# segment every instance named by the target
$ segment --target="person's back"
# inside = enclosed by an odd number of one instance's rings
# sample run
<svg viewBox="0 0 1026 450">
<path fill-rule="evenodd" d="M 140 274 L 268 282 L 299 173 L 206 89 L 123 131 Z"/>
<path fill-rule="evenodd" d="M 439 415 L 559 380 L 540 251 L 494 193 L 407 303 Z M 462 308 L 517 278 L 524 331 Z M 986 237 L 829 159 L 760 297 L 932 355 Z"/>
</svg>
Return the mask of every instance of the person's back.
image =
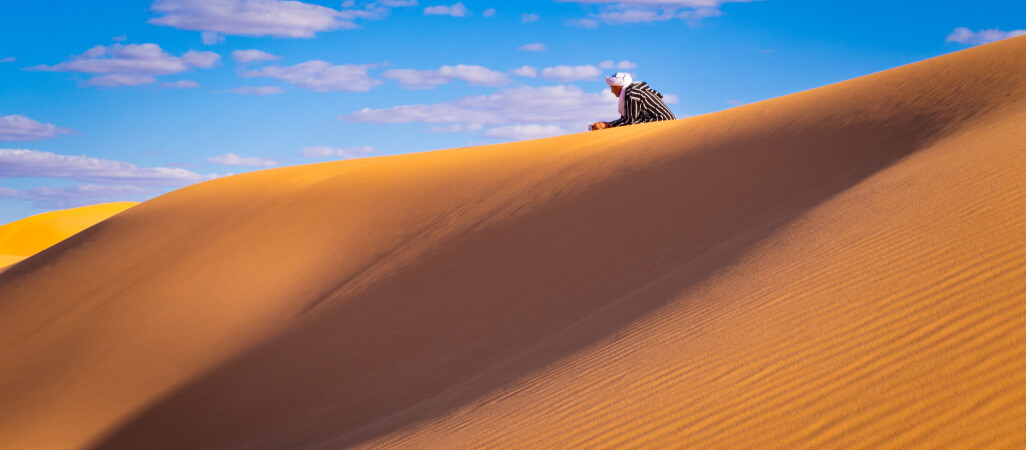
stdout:
<svg viewBox="0 0 1026 450">
<path fill-rule="evenodd" d="M 617 73 L 612 76 L 605 78 L 610 87 L 611 92 L 618 96 L 619 100 L 618 109 L 621 115 L 619 119 L 609 122 L 598 122 L 591 125 L 590 129 L 595 130 L 626 125 L 677 119 L 662 100 L 663 96 L 644 82 L 633 82 L 629 74 L 625 73 Z"/>
</svg>

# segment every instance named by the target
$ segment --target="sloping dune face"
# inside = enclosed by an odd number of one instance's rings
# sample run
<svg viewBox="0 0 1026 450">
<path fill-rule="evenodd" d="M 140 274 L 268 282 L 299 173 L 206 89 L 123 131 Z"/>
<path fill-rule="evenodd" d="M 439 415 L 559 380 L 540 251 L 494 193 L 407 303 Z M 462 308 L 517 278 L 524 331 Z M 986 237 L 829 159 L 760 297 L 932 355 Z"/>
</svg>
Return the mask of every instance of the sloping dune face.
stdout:
<svg viewBox="0 0 1026 450">
<path fill-rule="evenodd" d="M 0 268 L 13 264 L 57 243 L 93 225 L 137 204 L 133 202 L 116 202 L 43 213 L 0 226 Z"/>
<path fill-rule="evenodd" d="M 995 43 L 831 86 L 705 116 L 523 143 L 284 168 L 209 181 L 143 203 L 0 273 L 0 447 L 204 448 L 381 446 L 440 447 L 686 446 L 695 448 L 972 446 L 1026 446 L 1026 192 L 1026 37 Z"/>
</svg>

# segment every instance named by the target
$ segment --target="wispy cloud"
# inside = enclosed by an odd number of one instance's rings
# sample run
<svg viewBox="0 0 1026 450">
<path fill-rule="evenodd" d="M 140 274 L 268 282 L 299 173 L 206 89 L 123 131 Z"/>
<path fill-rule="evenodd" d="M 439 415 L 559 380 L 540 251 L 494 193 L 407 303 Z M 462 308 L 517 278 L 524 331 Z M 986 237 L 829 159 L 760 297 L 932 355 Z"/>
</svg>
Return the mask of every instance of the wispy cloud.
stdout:
<svg viewBox="0 0 1026 450">
<path fill-rule="evenodd" d="M 241 76 L 249 78 L 256 77 L 267 77 L 277 79 L 297 86 L 304 89 L 319 92 L 341 91 L 350 92 L 363 92 L 381 84 L 382 81 L 375 79 L 368 74 L 369 69 L 377 66 L 373 64 L 355 65 L 354 64 L 334 65 L 325 61 L 313 60 L 291 66 L 270 66 L 251 71 L 244 71 Z"/>
<path fill-rule="evenodd" d="M 182 80 L 174 82 L 166 82 L 161 84 L 161 86 L 166 88 L 181 89 L 194 89 L 200 87 L 200 83 L 190 80 Z"/>
<path fill-rule="evenodd" d="M 5 198 L 32 202 L 34 207 L 44 209 L 60 209 L 91 205 L 107 201 L 143 200 L 148 197 L 161 193 L 163 189 L 143 186 L 125 185 L 112 185 L 80 184 L 69 187 L 39 187 L 23 190 L 0 187 L 0 198 Z"/>
<path fill-rule="evenodd" d="M 528 23 L 536 21 L 540 19 L 539 15 L 535 13 L 531 13 L 529 14 L 521 14 L 521 21 L 524 23 Z"/>
<path fill-rule="evenodd" d="M 522 46 L 518 47 L 518 50 L 525 51 L 529 51 L 538 52 L 547 50 L 546 46 L 542 43 L 532 43 L 530 44 L 526 44 Z"/>
<path fill-rule="evenodd" d="M 0 58 L 0 63 L 5 63 L 17 61 L 15 57 L 3 57 L 5 58 Z"/>
<path fill-rule="evenodd" d="M 555 125 L 524 124 L 522 125 L 510 125 L 488 129 L 481 133 L 481 136 L 486 137 L 517 141 L 521 140 L 536 139 L 567 134 L 566 130 L 559 126 Z"/>
<path fill-rule="evenodd" d="M 557 0 L 563 3 L 595 4 L 600 6 L 599 11 L 591 14 L 591 18 L 583 18 L 570 21 L 569 25 L 587 28 L 593 28 L 601 24 L 615 25 L 620 24 L 643 23 L 680 19 L 694 26 L 706 18 L 719 16 L 723 14 L 720 6 L 726 3 L 746 3 L 756 0 Z"/>
<path fill-rule="evenodd" d="M 563 131 L 583 129 L 583 124 L 614 117 L 616 110 L 616 98 L 607 92 L 587 93 L 572 85 L 534 87 L 524 86 L 502 89 L 490 95 L 470 96 L 443 103 L 402 105 L 379 109 L 367 108 L 339 117 L 346 121 L 376 123 L 423 123 L 444 124 L 429 130 L 440 132 L 467 132 L 480 130 L 487 126 L 492 127 L 484 132 L 490 137 L 515 138 L 519 136 L 535 136 L 559 134 Z"/>
<path fill-rule="evenodd" d="M 114 74 L 103 75 L 93 77 L 86 81 L 87 85 L 106 87 L 129 86 L 133 86 L 153 83 L 157 81 L 156 77 L 148 75 L 126 74 L 116 73 Z"/>
<path fill-rule="evenodd" d="M 392 7 L 399 7 L 418 6 L 418 0 L 377 0 L 376 4 L 377 3 L 383 6 Z M 350 7 L 356 2 L 351 2 L 348 6 L 344 5 L 344 7 Z"/>
<path fill-rule="evenodd" d="M 530 78 L 536 78 L 538 75 L 538 69 L 535 67 L 525 65 L 511 71 L 515 75 Z"/>
<path fill-rule="evenodd" d="M 567 22 L 567 25 L 582 28 L 597 28 L 600 24 L 597 20 L 590 18 L 579 18 L 577 19 L 573 19 Z"/>
<path fill-rule="evenodd" d="M 320 32 L 357 27 L 356 21 L 380 19 L 388 15 L 390 7 L 417 5 L 417 1 L 388 0 L 373 2 L 362 8 L 353 8 L 355 2 L 345 2 L 339 10 L 315 4 L 290 0 L 156 0 L 150 8 L 160 16 L 149 19 L 152 24 L 210 33 L 247 36 L 269 36 L 293 38 L 311 38 Z M 216 34 L 204 35 L 204 42 L 214 38 Z"/>
<path fill-rule="evenodd" d="M 257 62 L 276 60 L 280 60 L 281 57 L 259 50 L 251 49 L 249 50 L 237 50 L 232 52 L 232 57 L 235 61 L 243 64 Z"/>
<path fill-rule="evenodd" d="M 483 124 L 472 123 L 474 124 L 458 124 L 433 127 L 427 130 L 430 132 L 439 133 L 465 133 L 477 131 L 483 128 Z"/>
<path fill-rule="evenodd" d="M 548 80 L 560 82 L 568 82 L 597 79 L 602 73 L 600 69 L 591 65 L 570 66 L 560 65 L 562 66 L 551 67 L 542 69 L 540 73 L 541 77 Z"/>
<path fill-rule="evenodd" d="M 222 43 L 226 40 L 224 36 L 215 31 L 202 31 L 201 34 L 201 39 L 204 45 L 213 45 Z"/>
<path fill-rule="evenodd" d="M 157 76 L 181 73 L 194 68 L 211 68 L 219 62 L 221 57 L 216 53 L 190 50 L 179 57 L 167 53 L 156 44 L 115 44 L 110 46 L 98 45 L 79 55 L 73 56 L 67 61 L 50 66 L 44 65 L 33 66 L 25 69 L 35 71 L 76 72 L 97 75 L 86 82 L 87 84 L 108 87 L 124 85 L 130 86 L 155 82 Z"/>
<path fill-rule="evenodd" d="M 0 141 L 30 141 L 49 138 L 55 138 L 62 134 L 74 134 L 78 132 L 68 128 L 60 127 L 47 123 L 42 123 L 22 115 L 8 115 L 6 116 L 0 116 Z"/>
<path fill-rule="evenodd" d="M 302 156 L 312 158 L 321 158 L 332 157 L 346 159 L 362 158 L 374 155 L 376 151 L 373 147 L 369 146 L 341 147 L 319 146 L 308 146 L 302 148 L 301 152 Z"/>
<path fill-rule="evenodd" d="M 27 149 L 0 149 L 0 177 L 60 178 L 94 183 L 115 184 L 130 184 L 140 186 L 179 186 L 218 177 L 216 175 L 203 175 L 180 168 L 157 167 L 143 168 L 127 162 L 102 159 L 83 156 L 63 155 Z"/>
<path fill-rule="evenodd" d="M 280 163 L 272 159 L 255 157 L 245 157 L 232 153 L 227 153 L 220 155 L 206 158 L 207 162 L 231 166 L 267 167 L 272 167 L 277 165 Z"/>
<path fill-rule="evenodd" d="M 978 45 L 997 41 L 1016 36 L 1026 35 L 1026 30 L 1003 31 L 998 29 L 993 29 L 973 31 L 965 27 L 958 27 L 947 38 L 947 42 L 954 42 L 971 45 Z"/>
<path fill-rule="evenodd" d="M 629 70 L 638 67 L 637 64 L 627 60 L 623 60 L 619 62 L 616 62 L 612 60 L 608 60 L 599 64 L 598 68 L 605 69 L 610 69 Z"/>
<path fill-rule="evenodd" d="M 445 15 L 455 17 L 465 17 L 471 13 L 462 3 L 457 3 L 450 6 L 442 6 L 444 5 L 426 7 L 424 10 L 424 15 Z"/>
<path fill-rule="evenodd" d="M 493 8 L 488 8 L 490 9 L 487 9 L 482 12 L 482 16 L 487 18 L 492 17 L 494 17 L 497 11 Z"/>
<path fill-rule="evenodd" d="M 512 78 L 501 72 L 491 70 L 482 66 L 461 64 L 454 66 L 443 66 L 436 70 L 395 69 L 384 72 L 381 76 L 396 81 L 406 89 L 429 89 L 435 86 L 449 83 L 456 80 L 461 80 L 473 85 L 500 87 L 512 84 Z"/>
<path fill-rule="evenodd" d="M 243 86 L 226 91 L 227 92 L 244 95 L 269 95 L 282 94 L 286 91 L 280 87 L 276 86 Z"/>
<path fill-rule="evenodd" d="M 48 178 L 82 183 L 66 187 L 43 186 L 22 190 L 0 187 L 0 198 L 5 198 L 32 202 L 35 207 L 53 209 L 88 205 L 105 201 L 144 200 L 169 190 L 222 176 L 215 174 L 203 175 L 183 168 L 167 167 L 141 167 L 127 162 L 94 158 L 83 155 L 63 155 L 27 149 L 0 149 L 0 178 Z"/>
</svg>

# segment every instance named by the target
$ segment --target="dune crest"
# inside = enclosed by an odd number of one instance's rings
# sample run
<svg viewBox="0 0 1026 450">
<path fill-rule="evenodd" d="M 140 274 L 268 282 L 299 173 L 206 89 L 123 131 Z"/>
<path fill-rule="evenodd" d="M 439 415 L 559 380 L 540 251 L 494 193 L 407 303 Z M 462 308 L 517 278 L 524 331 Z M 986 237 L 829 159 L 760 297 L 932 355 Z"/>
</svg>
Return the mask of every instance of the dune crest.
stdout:
<svg viewBox="0 0 1026 450">
<path fill-rule="evenodd" d="M 136 202 L 114 202 L 55 211 L 39 214 L 0 226 L 0 269 L 15 263 L 57 243 L 95 224 L 127 209 L 137 204 Z"/>
<path fill-rule="evenodd" d="M 837 84 L 704 116 L 520 143 L 281 168 L 218 179 L 185 188 L 138 205 L 0 273 L 0 447 L 186 448 L 396 446 L 431 447 L 688 445 L 696 448 L 978 446 L 1026 446 L 1026 301 L 1026 36 L 990 44 Z"/>
</svg>

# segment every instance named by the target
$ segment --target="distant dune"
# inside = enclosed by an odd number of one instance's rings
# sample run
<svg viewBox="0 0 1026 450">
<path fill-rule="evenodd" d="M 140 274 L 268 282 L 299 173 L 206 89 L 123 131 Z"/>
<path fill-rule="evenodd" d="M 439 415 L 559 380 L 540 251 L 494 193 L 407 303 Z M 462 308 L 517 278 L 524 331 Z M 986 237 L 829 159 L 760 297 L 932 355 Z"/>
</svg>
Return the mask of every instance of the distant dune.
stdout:
<svg viewBox="0 0 1026 450">
<path fill-rule="evenodd" d="M 0 226 L 0 270 L 59 242 L 138 203 L 132 202 L 116 202 L 43 213 Z"/>
<path fill-rule="evenodd" d="M 680 446 L 689 448 L 1026 447 L 1026 77 L 1026 36 L 985 45 L 861 78 L 709 115 L 527 142 L 274 169 L 212 180 L 141 203 L 0 273 L 0 448 L 333 448 L 350 446 L 423 448 Z"/>
</svg>

